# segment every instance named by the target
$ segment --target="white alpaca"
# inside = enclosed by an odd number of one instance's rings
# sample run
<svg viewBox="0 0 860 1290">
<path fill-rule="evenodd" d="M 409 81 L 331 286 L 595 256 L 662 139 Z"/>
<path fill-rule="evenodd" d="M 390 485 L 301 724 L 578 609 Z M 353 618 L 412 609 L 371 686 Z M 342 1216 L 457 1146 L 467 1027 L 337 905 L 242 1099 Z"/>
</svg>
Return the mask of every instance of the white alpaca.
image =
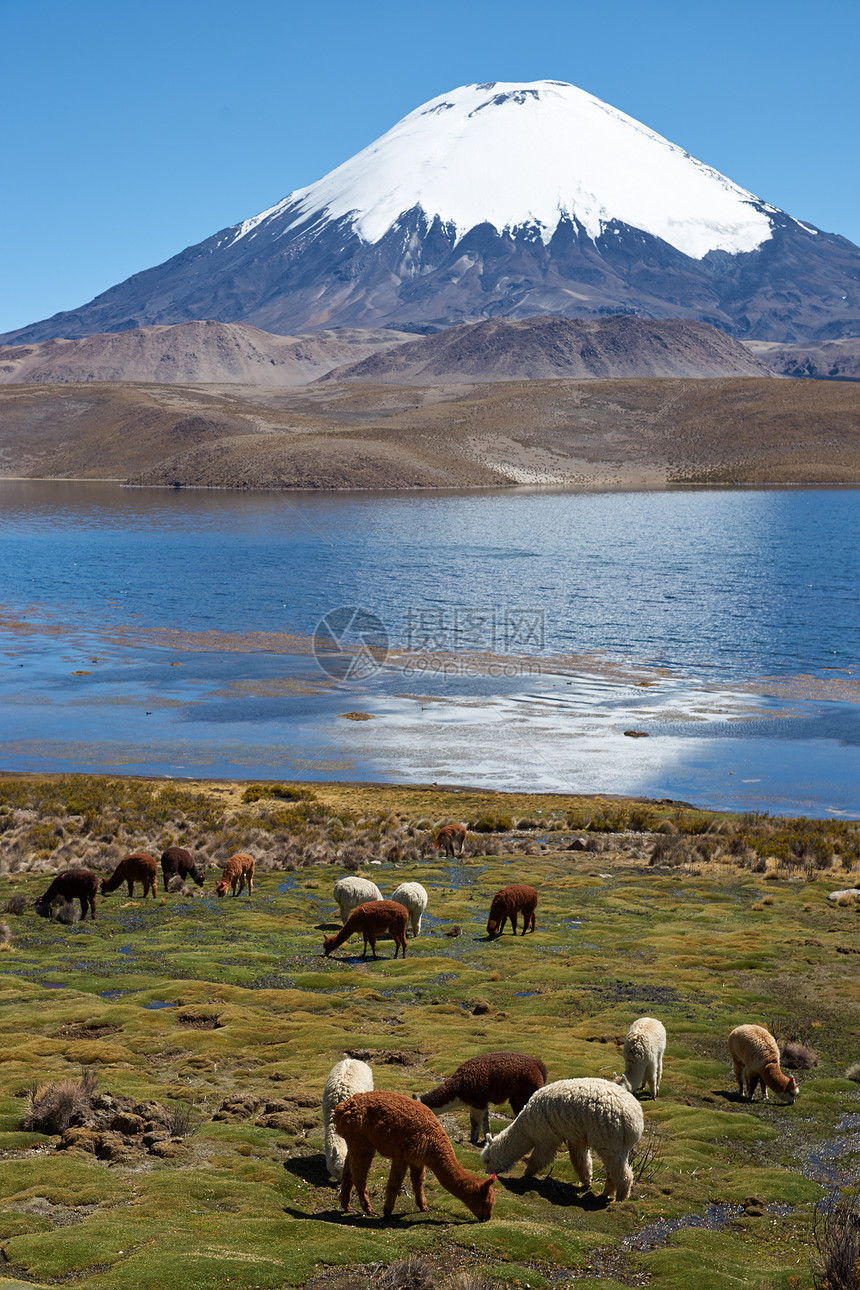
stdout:
<svg viewBox="0 0 860 1290">
<path fill-rule="evenodd" d="M 555 1081 L 536 1091 L 511 1125 L 495 1137 L 489 1136 L 480 1158 L 488 1171 L 508 1172 L 517 1161 L 529 1153 L 524 1176 L 532 1176 L 550 1165 L 560 1147 L 566 1143 L 572 1165 L 585 1186 L 590 1188 L 592 1179 L 591 1150 L 596 1151 L 605 1166 L 606 1180 L 602 1195 L 608 1199 L 626 1200 L 634 1181 L 629 1159 L 644 1130 L 644 1116 L 638 1100 L 628 1091 L 598 1077 Z"/>
<path fill-rule="evenodd" d="M 326 1081 L 322 1102 L 325 1158 L 327 1168 L 331 1176 L 340 1181 L 348 1151 L 345 1141 L 335 1130 L 332 1117 L 335 1107 L 357 1093 L 374 1091 L 372 1070 L 368 1064 L 359 1060 L 346 1058 L 333 1067 Z"/>
<path fill-rule="evenodd" d="M 633 1022 L 629 1029 L 623 1045 L 625 1067 L 623 1075 L 615 1075 L 615 1082 L 634 1094 L 647 1083 L 653 1099 L 657 1098 L 662 1075 L 662 1066 L 666 1043 L 666 1032 L 662 1023 L 655 1018 L 643 1017 Z"/>
<path fill-rule="evenodd" d="M 417 938 L 421 931 L 421 918 L 427 907 L 428 895 L 424 887 L 416 882 L 406 882 L 399 885 L 389 899 L 405 906 L 409 912 L 412 935 Z"/>
<path fill-rule="evenodd" d="M 345 923 L 351 911 L 359 905 L 368 901 L 383 899 L 380 889 L 370 880 L 353 876 L 347 876 L 338 880 L 334 887 L 334 899 L 339 908 L 342 923 Z"/>
</svg>

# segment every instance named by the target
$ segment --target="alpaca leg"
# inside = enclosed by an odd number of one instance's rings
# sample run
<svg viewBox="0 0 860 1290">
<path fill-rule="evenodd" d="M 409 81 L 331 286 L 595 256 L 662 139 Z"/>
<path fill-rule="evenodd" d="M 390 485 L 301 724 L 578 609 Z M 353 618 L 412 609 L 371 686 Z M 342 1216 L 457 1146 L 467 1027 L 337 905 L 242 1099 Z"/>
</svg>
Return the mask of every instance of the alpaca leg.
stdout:
<svg viewBox="0 0 860 1290">
<path fill-rule="evenodd" d="M 513 935 L 516 936 L 517 932 L 517 923 L 518 915 L 516 909 L 510 914 L 510 919 L 512 927 Z"/>
<path fill-rule="evenodd" d="M 656 1083 L 655 1099 L 659 1094 L 659 1090 L 662 1079 L 662 1074 L 663 1060 L 662 1055 L 660 1055 L 657 1062 Z"/>
<path fill-rule="evenodd" d="M 616 1199 L 620 1201 L 627 1199 L 630 1193 L 633 1181 L 633 1172 L 629 1165 L 626 1153 L 622 1152 L 608 1154 L 602 1157 L 606 1173 L 606 1180 L 602 1196 L 608 1199 Z"/>
<path fill-rule="evenodd" d="M 590 1151 L 585 1143 L 569 1141 L 567 1145 L 571 1163 L 577 1175 L 585 1187 L 591 1188 L 593 1171 Z"/>
<path fill-rule="evenodd" d="M 423 1212 L 427 1210 L 428 1206 L 424 1190 L 425 1166 L 410 1166 L 410 1177 L 413 1189 L 413 1193 L 417 1207 Z"/>
<path fill-rule="evenodd" d="M 469 1107 L 470 1123 L 470 1144 L 477 1145 L 482 1135 L 485 1139 L 489 1126 L 489 1115 L 488 1108 L 479 1108 Z"/>
<path fill-rule="evenodd" d="M 350 1208 L 350 1204 L 352 1188 L 352 1177 L 349 1157 L 347 1154 L 347 1158 L 343 1166 L 341 1177 L 341 1186 L 339 1196 L 341 1208 L 344 1212 L 348 1212 Z"/>
<path fill-rule="evenodd" d="M 557 1143 L 539 1143 L 534 1146 L 526 1162 L 525 1176 L 530 1177 L 547 1168 L 551 1165 L 556 1155 Z"/>
<path fill-rule="evenodd" d="M 377 956 L 375 948 L 375 936 L 370 935 L 368 939 L 371 947 L 373 960 L 377 960 Z"/>
<path fill-rule="evenodd" d="M 646 1066 L 645 1081 L 651 1094 L 652 1099 L 656 1099 L 657 1095 L 658 1079 L 657 1075 L 656 1062 L 652 1059 Z"/>
<path fill-rule="evenodd" d="M 128 892 L 129 898 L 133 898 L 133 891 L 134 883 L 132 879 L 128 879 L 127 882 Z"/>
<path fill-rule="evenodd" d="M 398 1197 L 402 1189 L 408 1166 L 406 1158 L 402 1156 L 393 1156 L 385 1191 L 383 1213 L 386 1217 L 392 1214 Z"/>
<path fill-rule="evenodd" d="M 344 1168 L 343 1181 L 341 1189 L 342 1205 L 345 1188 L 348 1206 L 350 1187 L 354 1186 L 359 1202 L 365 1212 L 370 1216 L 373 1212 L 367 1188 L 367 1180 L 371 1164 L 376 1150 L 371 1146 L 367 1149 L 357 1148 L 351 1145 L 348 1150 L 347 1158 Z"/>
<path fill-rule="evenodd" d="M 739 1091 L 742 1098 L 744 1097 L 744 1088 L 743 1067 L 740 1061 L 732 1057 L 733 1068 L 736 1081 L 738 1085 Z"/>
</svg>

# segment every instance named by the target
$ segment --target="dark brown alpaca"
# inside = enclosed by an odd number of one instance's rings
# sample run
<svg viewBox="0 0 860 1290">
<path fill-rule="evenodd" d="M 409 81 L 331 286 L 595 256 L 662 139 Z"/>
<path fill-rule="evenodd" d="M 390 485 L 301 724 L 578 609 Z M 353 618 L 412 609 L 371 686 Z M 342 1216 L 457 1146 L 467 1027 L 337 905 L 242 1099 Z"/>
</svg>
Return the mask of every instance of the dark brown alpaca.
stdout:
<svg viewBox="0 0 860 1290">
<path fill-rule="evenodd" d="M 248 896 L 252 894 L 255 869 L 255 859 L 248 853 L 238 853 L 228 859 L 223 870 L 222 877 L 216 886 L 216 894 L 220 897 L 224 896 L 229 885 L 234 897 L 242 892 L 247 882 Z"/>
<path fill-rule="evenodd" d="M 453 858 L 456 854 L 462 857 L 467 835 L 466 826 L 461 824 L 452 824 L 440 828 L 436 836 L 434 847 L 438 850 L 443 850 L 445 854 Z"/>
<path fill-rule="evenodd" d="M 110 878 L 101 880 L 101 894 L 105 895 L 117 889 L 123 882 L 127 883 L 129 897 L 133 897 L 135 881 L 143 885 L 143 899 L 150 890 L 154 899 L 157 895 L 157 876 L 158 866 L 155 857 L 146 853 L 137 853 L 124 858 L 116 867 Z"/>
<path fill-rule="evenodd" d="M 377 958 L 375 947 L 376 940 L 386 934 L 390 934 L 395 942 L 395 960 L 399 949 L 402 949 L 402 957 L 406 958 L 406 932 L 409 914 L 404 906 L 390 900 L 368 901 L 353 909 L 343 926 L 336 935 L 324 938 L 324 956 L 328 956 L 355 933 L 361 933 L 364 939 L 363 956 L 366 957 L 368 942 L 372 948 L 373 959 Z"/>
<path fill-rule="evenodd" d="M 35 903 L 36 912 L 45 917 L 49 916 L 53 902 L 61 898 L 68 901 L 76 899 L 80 900 L 82 920 L 86 918 L 88 908 L 92 920 L 95 920 L 96 895 L 98 888 L 98 876 L 88 869 L 72 869 L 64 871 L 57 875 L 46 891 Z"/>
<path fill-rule="evenodd" d="M 489 1132 L 489 1105 L 509 1102 L 516 1117 L 536 1090 L 543 1087 L 547 1078 L 547 1068 L 541 1060 L 520 1053 L 500 1051 L 484 1054 L 466 1061 L 451 1075 L 430 1092 L 415 1098 L 437 1114 L 456 1108 L 467 1108 L 470 1113 L 470 1141 L 475 1144 Z"/>
<path fill-rule="evenodd" d="M 184 880 L 191 878 L 198 886 L 202 887 L 204 879 L 197 867 L 190 852 L 177 846 L 171 846 L 164 851 L 161 857 L 161 866 L 163 878 L 163 888 L 165 895 L 168 891 L 171 879 L 177 875 Z"/>
<path fill-rule="evenodd" d="M 382 1209 L 386 1217 L 392 1213 L 408 1168 L 417 1207 L 423 1212 L 428 1208 L 424 1190 L 425 1171 L 428 1167 L 447 1191 L 464 1202 L 474 1215 L 483 1221 L 490 1218 L 495 1201 L 493 1186 L 495 1174 L 488 1178 L 478 1178 L 461 1167 L 446 1134 L 433 1113 L 420 1103 L 402 1094 L 389 1091 L 377 1091 L 357 1094 L 337 1106 L 333 1113 L 335 1129 L 348 1146 L 339 1199 L 343 1210 L 348 1212 L 353 1186 L 365 1213 L 373 1214 L 367 1189 L 367 1177 L 376 1152 L 392 1160 Z"/>
<path fill-rule="evenodd" d="M 517 916 L 520 912 L 523 917 L 523 937 L 529 929 L 534 931 L 536 926 L 535 911 L 538 900 L 538 891 L 532 887 L 522 884 L 513 884 L 498 891 L 493 899 L 487 925 L 488 936 L 493 939 L 501 935 L 506 921 L 510 917 L 513 933 L 517 932 Z"/>
</svg>

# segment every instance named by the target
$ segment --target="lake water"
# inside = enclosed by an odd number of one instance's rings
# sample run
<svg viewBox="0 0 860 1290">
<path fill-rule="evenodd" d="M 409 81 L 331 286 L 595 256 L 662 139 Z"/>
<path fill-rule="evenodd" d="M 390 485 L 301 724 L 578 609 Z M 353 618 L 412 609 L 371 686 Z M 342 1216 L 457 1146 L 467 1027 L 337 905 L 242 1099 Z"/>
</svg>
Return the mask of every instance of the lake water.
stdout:
<svg viewBox="0 0 860 1290">
<path fill-rule="evenodd" d="M 153 774 L 466 783 L 506 788 L 633 793 L 776 811 L 860 814 L 860 731 L 858 698 L 860 490 L 683 490 L 645 493 L 283 494 L 124 489 L 114 485 L 1 481 L 0 540 L 2 670 L 0 769 L 106 770 Z M 345 720 L 357 710 L 372 720 Z"/>
</svg>

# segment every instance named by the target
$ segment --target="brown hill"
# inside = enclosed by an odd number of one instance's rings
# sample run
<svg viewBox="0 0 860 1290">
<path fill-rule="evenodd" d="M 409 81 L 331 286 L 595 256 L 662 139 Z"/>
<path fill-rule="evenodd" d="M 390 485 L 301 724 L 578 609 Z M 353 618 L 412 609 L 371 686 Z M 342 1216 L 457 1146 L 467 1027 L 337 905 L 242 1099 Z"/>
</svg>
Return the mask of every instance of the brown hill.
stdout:
<svg viewBox="0 0 860 1290">
<path fill-rule="evenodd" d="M 171 384 L 236 382 L 259 385 L 303 385 L 339 365 L 358 360 L 381 349 L 393 347 L 412 336 L 394 331 L 340 329 L 303 336 L 277 336 L 245 324 L 204 321 L 171 325 L 156 325 L 123 332 L 98 334 L 78 339 L 55 339 L 29 345 L 0 347 L 0 383 L 117 381 Z"/>
<path fill-rule="evenodd" d="M 816 343 L 791 345 L 755 341 L 745 342 L 746 347 L 775 372 L 783 376 L 822 379 L 860 380 L 860 337 L 848 337 L 835 340 Z"/>
<path fill-rule="evenodd" d="M 530 381 L 427 387 L 317 383 L 297 389 L 227 385 L 202 388 L 150 384 L 0 385 L 0 473 L 35 478 L 116 478 L 139 484 L 265 488 L 421 488 L 523 485 L 643 487 L 680 483 L 860 483 L 860 383 L 747 378 L 723 380 Z"/>
<path fill-rule="evenodd" d="M 452 327 L 434 335 L 422 337 L 331 371 L 322 379 L 329 381 L 364 381 L 416 385 L 519 380 L 574 379 L 606 379 L 664 377 L 707 378 L 773 375 L 772 371 L 738 342 L 707 324 L 689 320 L 647 320 L 617 315 L 600 320 L 541 317 L 518 320 L 499 318 Z"/>
</svg>

